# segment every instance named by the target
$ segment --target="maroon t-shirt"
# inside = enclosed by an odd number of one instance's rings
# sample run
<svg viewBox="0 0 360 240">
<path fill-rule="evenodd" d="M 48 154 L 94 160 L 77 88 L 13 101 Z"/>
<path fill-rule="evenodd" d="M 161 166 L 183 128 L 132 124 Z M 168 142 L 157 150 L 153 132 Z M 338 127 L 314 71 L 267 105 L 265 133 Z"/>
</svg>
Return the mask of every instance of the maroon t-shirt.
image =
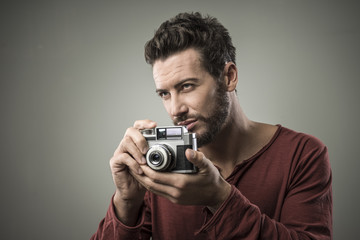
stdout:
<svg viewBox="0 0 360 240">
<path fill-rule="evenodd" d="M 210 240 L 231 239 L 332 239 L 332 201 L 331 172 L 327 149 L 319 140 L 312 136 L 301 133 L 280 126 L 270 142 L 254 156 L 236 166 L 233 172 L 226 180 L 232 185 L 231 195 L 213 215 L 205 206 L 187 206 L 174 204 L 164 198 L 149 192 L 145 195 L 143 210 L 137 226 L 133 227 L 125 226 L 116 218 L 112 202 L 105 217 L 101 222 L 97 231 L 91 239 L 151 239 L 169 239 L 173 240 L 204 239 Z"/>
</svg>

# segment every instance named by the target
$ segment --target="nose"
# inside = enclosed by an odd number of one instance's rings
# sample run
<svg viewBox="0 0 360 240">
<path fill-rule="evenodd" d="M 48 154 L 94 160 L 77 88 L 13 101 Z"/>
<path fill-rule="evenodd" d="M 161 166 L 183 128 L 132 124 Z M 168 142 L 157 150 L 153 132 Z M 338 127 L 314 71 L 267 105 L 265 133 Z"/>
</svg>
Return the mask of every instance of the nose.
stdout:
<svg viewBox="0 0 360 240">
<path fill-rule="evenodd" d="M 173 118 L 182 116 L 188 112 L 188 109 L 185 103 L 177 96 L 173 96 L 171 99 L 170 110 L 169 112 Z"/>
</svg>

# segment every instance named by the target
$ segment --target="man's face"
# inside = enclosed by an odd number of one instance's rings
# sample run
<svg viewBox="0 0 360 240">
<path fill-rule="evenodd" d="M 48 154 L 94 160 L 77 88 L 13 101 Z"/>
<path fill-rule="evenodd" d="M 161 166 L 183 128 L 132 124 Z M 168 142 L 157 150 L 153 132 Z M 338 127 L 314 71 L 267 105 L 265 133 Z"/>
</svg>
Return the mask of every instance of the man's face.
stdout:
<svg viewBox="0 0 360 240">
<path fill-rule="evenodd" d="M 227 117 L 229 110 L 229 102 L 227 93 L 224 87 L 221 87 L 207 71 L 201 65 L 199 53 L 193 49 L 188 49 L 171 56 L 163 60 L 158 60 L 154 63 L 153 70 L 153 74 L 157 91 L 162 100 L 166 110 L 173 121 L 175 125 L 182 125 L 187 126 L 188 130 L 197 134 L 197 139 L 199 147 L 210 143 L 221 129 Z"/>
</svg>

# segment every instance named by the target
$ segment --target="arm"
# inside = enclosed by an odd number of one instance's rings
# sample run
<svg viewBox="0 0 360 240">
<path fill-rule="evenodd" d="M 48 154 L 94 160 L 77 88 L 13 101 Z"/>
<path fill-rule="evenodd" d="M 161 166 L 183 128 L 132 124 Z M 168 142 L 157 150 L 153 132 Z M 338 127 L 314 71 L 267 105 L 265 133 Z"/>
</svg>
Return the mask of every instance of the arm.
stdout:
<svg viewBox="0 0 360 240">
<path fill-rule="evenodd" d="M 102 239 L 106 240 L 117 239 L 150 239 L 151 233 L 151 218 L 149 206 L 149 200 L 146 193 L 144 201 L 144 205 L 141 207 L 138 215 L 134 214 L 137 220 L 136 224 L 133 226 L 128 226 L 124 224 L 120 221 L 116 215 L 116 210 L 112 199 L 105 217 L 100 223 L 97 231 L 91 238 L 91 240 L 98 240 Z"/>
<path fill-rule="evenodd" d="M 143 206 L 146 189 L 136 180 L 135 176 L 144 174 L 139 166 L 145 163 L 144 155 L 148 148 L 146 141 L 138 129 L 152 128 L 156 126 L 156 123 L 148 120 L 136 121 L 134 127 L 128 128 L 123 138 L 110 161 L 110 166 L 114 182 L 116 187 L 116 191 L 112 199 L 112 202 L 104 219 L 102 220 L 96 233 L 93 237 L 93 239 L 138 239 L 140 235 L 140 228 L 139 226 L 143 224 L 144 220 Z"/>
</svg>

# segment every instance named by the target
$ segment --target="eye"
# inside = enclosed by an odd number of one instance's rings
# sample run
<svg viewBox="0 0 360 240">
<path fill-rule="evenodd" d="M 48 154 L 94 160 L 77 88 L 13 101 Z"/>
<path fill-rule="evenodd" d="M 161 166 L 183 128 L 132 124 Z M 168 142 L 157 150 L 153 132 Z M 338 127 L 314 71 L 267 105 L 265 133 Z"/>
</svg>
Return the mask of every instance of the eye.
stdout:
<svg viewBox="0 0 360 240">
<path fill-rule="evenodd" d="M 170 93 L 169 95 L 169 92 L 158 92 L 158 95 L 163 99 L 167 99 L 165 98 L 169 97 Z"/>
<path fill-rule="evenodd" d="M 192 89 L 194 85 L 189 83 L 186 83 L 182 85 L 182 90 L 186 90 L 184 91 L 188 90 L 191 90 Z"/>
</svg>

